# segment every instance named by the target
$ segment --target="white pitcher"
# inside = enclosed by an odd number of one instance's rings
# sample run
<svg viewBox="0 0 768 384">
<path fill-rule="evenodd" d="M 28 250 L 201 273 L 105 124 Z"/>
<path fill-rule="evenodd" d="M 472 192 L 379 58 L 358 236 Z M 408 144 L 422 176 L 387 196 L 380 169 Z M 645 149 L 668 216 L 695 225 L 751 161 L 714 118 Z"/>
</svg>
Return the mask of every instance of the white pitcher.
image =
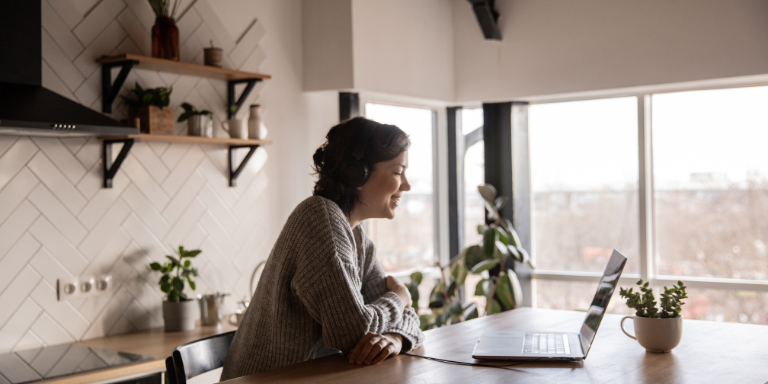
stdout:
<svg viewBox="0 0 768 384">
<path fill-rule="evenodd" d="M 263 123 L 261 109 L 259 104 L 252 104 L 249 110 L 250 112 L 248 124 L 248 134 L 249 138 L 257 140 L 264 140 L 267 134 L 267 130 Z"/>
</svg>

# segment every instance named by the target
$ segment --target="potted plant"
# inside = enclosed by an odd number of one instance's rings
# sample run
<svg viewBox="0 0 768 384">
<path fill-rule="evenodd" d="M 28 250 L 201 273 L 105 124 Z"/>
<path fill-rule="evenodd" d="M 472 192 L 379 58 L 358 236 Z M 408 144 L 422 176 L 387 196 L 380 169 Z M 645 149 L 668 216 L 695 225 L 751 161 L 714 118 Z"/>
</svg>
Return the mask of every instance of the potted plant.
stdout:
<svg viewBox="0 0 768 384">
<path fill-rule="evenodd" d="M 150 89 L 143 89 L 137 82 L 134 89 L 130 91 L 129 97 L 123 97 L 130 109 L 130 121 L 134 121 L 139 118 L 139 127 L 142 133 L 173 135 L 174 131 L 173 110 L 169 105 L 172 88 L 166 88 L 162 87 Z"/>
<path fill-rule="evenodd" d="M 628 307 L 636 310 L 635 316 L 625 316 L 621 321 L 622 331 L 631 338 L 636 340 L 649 352 L 669 352 L 679 344 L 682 335 L 683 317 L 680 313 L 684 304 L 682 300 L 688 297 L 685 290 L 686 288 L 681 280 L 670 288 L 665 287 L 661 297 L 660 308 L 656 307 L 657 303 L 648 282 L 644 283 L 642 279 L 637 282 L 640 292 L 633 292 L 633 288 L 625 289 L 621 287 L 620 292 L 621 297 L 625 298 Z M 635 336 L 628 333 L 624 327 L 624 321 L 628 319 L 633 319 Z"/>
<path fill-rule="evenodd" d="M 485 314 L 489 315 L 517 308 L 522 305 L 522 289 L 514 269 L 514 261 L 529 264 L 533 269 L 533 264 L 510 221 L 500 215 L 499 211 L 507 202 L 507 198 L 498 196 L 494 187 L 488 183 L 477 187 L 485 203 L 488 224 L 478 225 L 478 233 L 483 235 L 483 242 L 466 248 L 446 266 L 440 266 L 441 276 L 430 294 L 429 307 L 430 313 L 420 315 L 421 329 L 426 330 L 479 317 L 478 309 L 475 303 L 462 303 L 459 292 L 468 274 L 484 275 L 482 279 L 476 284 L 475 296 L 485 296 L 486 300 Z M 423 277 L 419 271 L 411 274 L 411 281 L 407 286 L 410 291 L 414 308 L 418 309 L 418 287 Z"/>
<path fill-rule="evenodd" d="M 180 122 L 187 121 L 188 132 L 188 136 L 212 137 L 212 113 L 207 110 L 198 110 L 192 105 L 186 102 L 181 105 L 184 111 L 179 117 L 177 121 Z"/>
<path fill-rule="evenodd" d="M 160 272 L 162 275 L 159 281 L 161 291 L 167 294 L 167 298 L 163 303 L 163 313 L 166 332 L 187 331 L 195 328 L 195 320 L 197 316 L 196 303 L 184 294 L 185 280 L 189 285 L 191 289 L 195 290 L 195 284 L 191 277 L 198 277 L 198 270 L 191 266 L 191 259 L 200 254 L 201 250 L 185 250 L 182 245 L 178 247 L 178 258 L 170 255 L 165 255 L 169 262 L 161 265 L 158 261 L 150 263 L 150 268 L 154 271 Z"/>
<path fill-rule="evenodd" d="M 156 16 L 155 24 L 152 28 L 152 57 L 160 58 L 177 61 L 180 61 L 179 31 L 175 23 L 174 18 L 179 6 L 180 0 L 174 0 L 171 7 L 171 0 L 147 0 Z"/>
</svg>

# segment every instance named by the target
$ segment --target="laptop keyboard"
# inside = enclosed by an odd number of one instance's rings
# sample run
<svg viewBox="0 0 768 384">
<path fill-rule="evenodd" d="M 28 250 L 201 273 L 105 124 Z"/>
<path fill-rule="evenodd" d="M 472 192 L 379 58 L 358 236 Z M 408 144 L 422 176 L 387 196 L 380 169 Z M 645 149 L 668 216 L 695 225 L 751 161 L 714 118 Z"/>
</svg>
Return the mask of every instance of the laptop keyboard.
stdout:
<svg viewBox="0 0 768 384">
<path fill-rule="evenodd" d="M 557 354 L 570 355 L 570 349 L 568 335 L 561 333 L 533 333 L 525 335 L 523 351 L 525 353 L 540 354 Z"/>
</svg>

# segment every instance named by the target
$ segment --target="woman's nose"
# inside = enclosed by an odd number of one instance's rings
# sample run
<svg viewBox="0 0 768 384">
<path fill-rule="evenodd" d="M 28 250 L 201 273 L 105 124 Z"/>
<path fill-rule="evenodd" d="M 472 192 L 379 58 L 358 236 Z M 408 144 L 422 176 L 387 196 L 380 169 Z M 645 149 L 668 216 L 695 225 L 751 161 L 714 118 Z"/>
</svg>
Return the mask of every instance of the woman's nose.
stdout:
<svg viewBox="0 0 768 384">
<path fill-rule="evenodd" d="M 407 179 L 407 178 L 404 177 L 400 187 L 400 190 L 405 191 L 410 191 L 411 187 Z"/>
</svg>

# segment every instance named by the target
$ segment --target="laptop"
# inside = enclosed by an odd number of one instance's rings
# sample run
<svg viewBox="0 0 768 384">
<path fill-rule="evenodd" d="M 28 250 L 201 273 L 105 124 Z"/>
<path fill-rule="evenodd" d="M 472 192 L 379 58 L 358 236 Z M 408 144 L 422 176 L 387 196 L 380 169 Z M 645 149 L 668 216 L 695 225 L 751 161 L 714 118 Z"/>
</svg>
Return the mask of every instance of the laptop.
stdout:
<svg viewBox="0 0 768 384">
<path fill-rule="evenodd" d="M 614 249 L 609 260 L 583 324 L 579 333 L 571 333 L 544 331 L 515 332 L 511 331 L 488 331 L 483 333 L 475 347 L 472 356 L 476 359 L 521 360 L 537 359 L 548 360 L 567 360 L 578 361 L 586 358 L 611 297 L 617 285 L 627 259 L 621 253 Z"/>
</svg>

